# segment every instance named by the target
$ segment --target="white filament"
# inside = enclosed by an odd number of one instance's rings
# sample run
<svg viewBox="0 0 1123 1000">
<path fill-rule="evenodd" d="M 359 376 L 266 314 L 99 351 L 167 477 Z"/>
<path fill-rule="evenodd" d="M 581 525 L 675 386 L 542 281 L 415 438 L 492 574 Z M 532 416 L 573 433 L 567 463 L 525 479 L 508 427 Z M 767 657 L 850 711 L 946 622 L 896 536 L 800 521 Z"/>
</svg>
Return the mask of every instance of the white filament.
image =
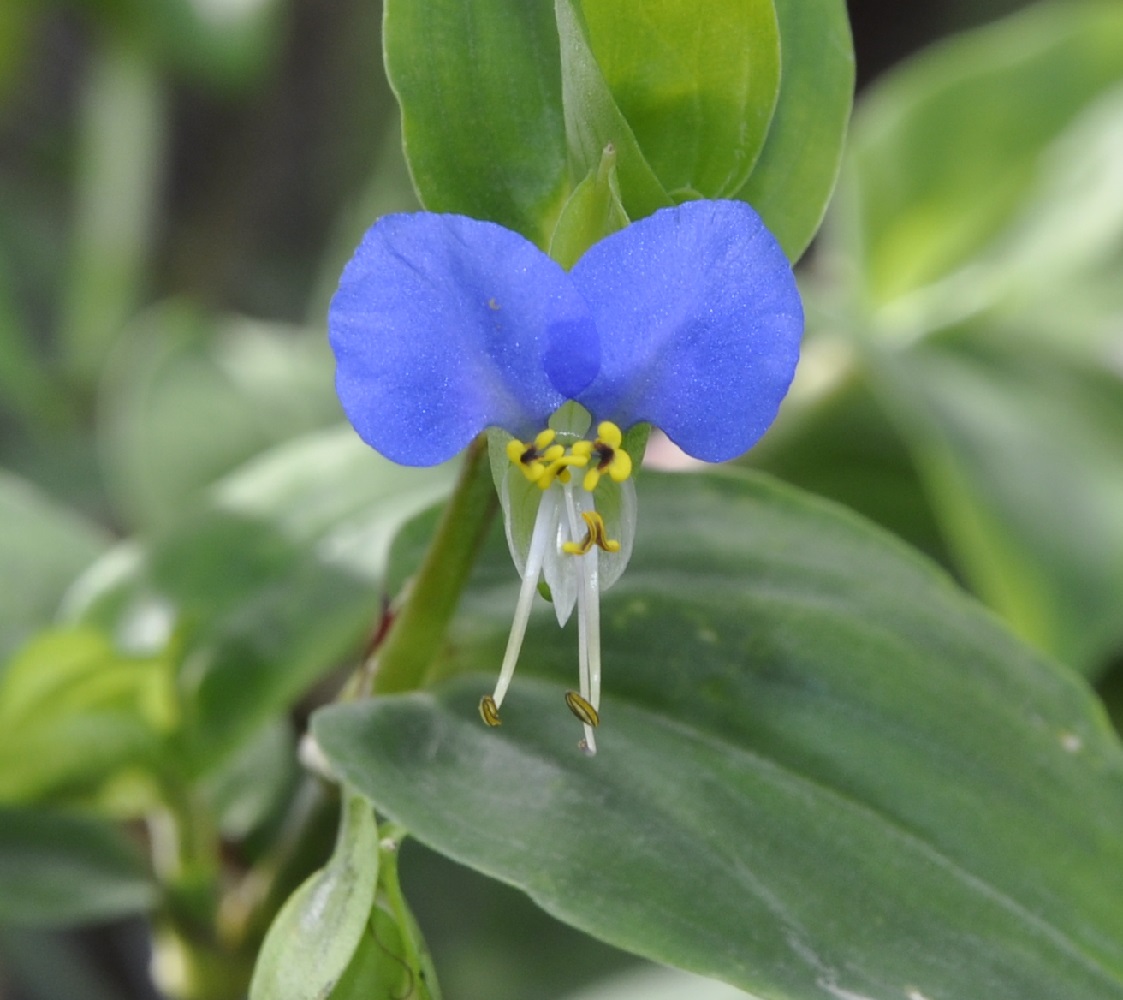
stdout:
<svg viewBox="0 0 1123 1000">
<path fill-rule="evenodd" d="M 594 545 L 588 552 L 581 555 L 569 555 L 570 559 L 581 561 L 577 599 L 579 644 L 579 687 L 581 696 L 599 712 L 601 677 L 598 570 L 598 548 Z M 564 489 L 571 539 L 579 544 L 583 536 L 578 508 L 573 495 L 573 488 L 567 484 Z M 594 727 L 583 722 L 585 751 L 591 755 L 596 753 Z"/>
<path fill-rule="evenodd" d="M 499 677 L 492 697 L 497 709 L 502 703 L 513 676 L 525 634 L 539 578 L 548 549 L 556 548 L 556 538 L 559 515 L 559 507 L 553 491 L 546 491 L 543 495 L 537 512 L 525 565 L 522 569 L 522 581 L 511 630 Z"/>
</svg>

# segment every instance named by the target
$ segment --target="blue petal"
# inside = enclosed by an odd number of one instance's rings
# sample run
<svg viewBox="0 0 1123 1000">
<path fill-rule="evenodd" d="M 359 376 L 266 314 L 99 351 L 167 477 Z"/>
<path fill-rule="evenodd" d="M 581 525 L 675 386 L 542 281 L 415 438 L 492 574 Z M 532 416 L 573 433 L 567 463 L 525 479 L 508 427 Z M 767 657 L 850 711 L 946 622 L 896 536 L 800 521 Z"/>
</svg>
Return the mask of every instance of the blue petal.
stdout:
<svg viewBox="0 0 1123 1000">
<path fill-rule="evenodd" d="M 599 420 L 609 419 L 624 427 L 643 420 L 657 425 L 688 454 L 707 461 L 724 461 L 745 452 L 771 424 L 794 375 L 803 325 L 802 307 L 792 271 L 782 249 L 752 208 L 734 201 L 694 201 L 655 213 L 597 243 L 577 263 L 570 275 L 589 304 L 602 337 L 600 374 L 577 399 Z"/>
<path fill-rule="evenodd" d="M 497 425 L 524 439 L 546 426 L 550 413 L 594 378 L 599 360 L 596 331 L 587 307 L 562 268 L 521 236 L 500 226 L 459 216 L 421 213 L 385 217 L 369 230 L 344 272 L 328 313 L 330 341 L 337 360 L 336 386 L 343 408 L 359 435 L 381 454 L 403 465 L 432 465 L 452 457 L 484 428 Z"/>
</svg>

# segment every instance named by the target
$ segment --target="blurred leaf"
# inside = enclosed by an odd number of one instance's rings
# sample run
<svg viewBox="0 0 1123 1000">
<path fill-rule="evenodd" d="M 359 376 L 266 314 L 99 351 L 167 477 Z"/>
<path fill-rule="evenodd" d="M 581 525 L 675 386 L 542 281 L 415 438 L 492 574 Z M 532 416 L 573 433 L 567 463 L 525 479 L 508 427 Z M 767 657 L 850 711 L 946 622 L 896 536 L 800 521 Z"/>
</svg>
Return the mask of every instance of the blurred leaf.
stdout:
<svg viewBox="0 0 1123 1000">
<path fill-rule="evenodd" d="M 380 612 L 380 584 L 391 539 L 402 522 L 444 494 L 451 480 L 450 468 L 416 469 L 397 466 L 374 453 L 347 426 L 306 435 L 270 451 L 212 486 L 202 507 L 162 534 L 140 556 L 116 553 L 77 587 L 69 606 L 70 617 L 112 630 L 124 648 L 157 648 L 174 634 L 181 657 L 178 680 L 194 767 L 211 768 L 334 667 L 359 653 Z"/>
<path fill-rule="evenodd" d="M 147 53 L 115 40 L 95 51 L 82 91 L 83 102 L 71 254 L 62 302 L 61 335 L 68 374 L 87 384 L 93 384 L 107 355 L 140 301 L 155 234 L 154 224 L 165 137 L 164 100 L 160 78 Z"/>
<path fill-rule="evenodd" d="M 149 54 L 176 71 L 195 80 L 226 91 L 244 88 L 257 80 L 279 53 L 287 5 L 285 0 L 163 0 L 159 4 L 145 0 L 70 0 L 81 7 L 93 9 L 121 40 L 135 48 L 147 50 Z"/>
<path fill-rule="evenodd" d="M 746 183 L 735 196 L 754 205 L 793 262 L 798 259 L 818 229 L 838 175 L 851 108 L 854 83 L 854 55 L 845 0 L 775 0 L 781 43 L 781 85 L 767 140 Z"/>
<path fill-rule="evenodd" d="M 1020 15 L 922 56 L 884 81 L 860 116 L 842 227 L 833 234 L 862 239 L 870 255 L 847 275 L 876 288 L 873 304 L 852 288 L 835 293 L 834 311 L 815 324 L 858 341 L 849 350 L 889 427 L 880 431 L 824 398 L 797 443 L 804 452 L 851 457 L 893 439 L 908 447 L 908 462 L 892 461 L 911 480 L 918 472 L 924 496 L 911 523 L 886 503 L 844 491 L 845 470 L 800 477 L 800 459 L 784 455 L 783 437 L 770 444 L 774 469 L 852 503 L 932 550 L 911 528 L 934 517 L 952 562 L 974 589 L 1026 639 L 1084 673 L 1096 675 L 1123 644 L 1123 388 L 1119 327 L 1123 312 L 1118 269 L 1123 265 L 1123 202 L 1118 177 L 1123 141 L 1123 7 L 1077 2 Z M 876 272 L 882 266 L 899 269 L 890 283 Z M 840 436 L 861 442 L 836 451 Z M 944 162 L 950 148 L 962 151 L 954 164 Z"/>
<path fill-rule="evenodd" d="M 1049 352 L 1011 331 L 973 327 L 914 348 L 905 359 L 884 365 L 881 375 L 898 426 L 909 442 L 950 549 L 975 590 L 1026 639 L 1084 673 L 1098 673 L 1123 643 L 1123 381 L 1117 375 L 1074 364 L 1060 352 Z"/>
<path fill-rule="evenodd" d="M 91 628 L 41 633 L 12 658 L 0 681 L 0 801 L 17 802 L 73 801 L 94 802 L 112 812 L 135 816 L 149 806 L 154 799 L 154 783 L 165 760 L 164 735 L 172 726 L 175 714 L 170 666 L 166 660 L 118 655 L 106 637 Z"/>
<path fill-rule="evenodd" d="M 478 722 L 478 694 L 489 689 L 504 645 L 516 581 L 498 537 L 452 637 L 453 669 L 487 671 L 425 692 L 322 710 L 312 728 L 338 772 L 419 838 L 459 861 L 524 889 L 549 911 L 597 936 L 656 960 L 730 982 L 766 998 L 987 996 L 989 1000 L 1098 1000 L 1123 996 L 1123 841 L 1123 753 L 1094 697 L 1070 674 L 1023 647 L 924 561 L 843 511 L 754 476 L 648 476 L 641 483 L 640 531 L 632 566 L 602 605 L 606 691 L 597 758 L 574 750 L 579 728 L 563 709 L 563 692 L 575 676 L 576 651 L 542 612 L 530 623 L 523 662 L 497 731 Z"/>
<path fill-rule="evenodd" d="M 337 847 L 327 865 L 303 884 L 285 904 L 270 929 L 258 958 L 249 994 L 250 1000 L 308 1000 L 336 995 L 333 991 L 360 946 L 373 905 L 378 873 L 378 831 L 369 804 L 360 796 L 345 795 Z"/>
<path fill-rule="evenodd" d="M 3 969 L 5 986 L 17 991 L 16 995 L 23 1000 L 56 1000 L 60 997 L 75 998 L 82 1000 L 134 1000 L 134 996 L 122 984 L 112 981 L 104 966 L 104 956 L 87 947 L 81 937 L 63 930 L 24 928 L 0 925 L 0 965 Z"/>
<path fill-rule="evenodd" d="M 3 658 L 27 635 L 53 618 L 63 593 L 74 577 L 107 548 L 108 538 L 101 530 L 77 514 L 59 505 L 24 481 L 0 470 L 0 594 L 0 678 L 3 674 Z"/>
<path fill-rule="evenodd" d="M 877 305 L 948 275 L 981 249 L 1010 221 L 1033 181 L 1039 154 L 1096 94 L 1123 78 L 1123 7 L 1113 0 L 1042 4 L 999 23 L 935 47 L 891 74 L 864 99 L 855 119 L 838 198 L 840 210 L 830 237 L 837 250 L 864 265 L 863 291 Z"/>
<path fill-rule="evenodd" d="M 230 759 L 223 768 L 209 775 L 202 788 L 202 793 L 218 821 L 222 836 L 229 840 L 243 841 L 279 813 L 291 796 L 300 776 L 294 737 L 288 719 L 277 719 L 265 726 Z"/>
<path fill-rule="evenodd" d="M 402 109 L 404 144 L 414 184 L 425 207 L 431 211 L 455 212 L 500 223 L 544 247 L 566 192 L 566 153 L 556 29 L 550 0 L 403 0 L 385 0 L 383 42 L 388 76 Z"/>
<path fill-rule="evenodd" d="M 145 871 L 139 852 L 112 825 L 76 814 L 15 809 L 0 805 L 0 921 L 24 925 L 55 926 L 105 919 L 149 908 L 154 902 L 155 886 Z"/>
<path fill-rule="evenodd" d="M 948 562 L 940 525 L 932 510 L 908 446 L 897 431 L 870 378 L 846 344 L 823 333 L 803 345 L 797 376 L 781 410 L 781 418 L 740 462 L 779 477 L 803 489 L 837 501 L 878 523 L 930 556 Z"/>
<path fill-rule="evenodd" d="M 773 0 L 710 0 L 703 8 L 676 0 L 621 0 L 615 3 L 579 0 L 589 46 L 615 103 L 656 176 L 672 198 L 727 196 L 737 191 L 746 180 L 766 137 L 780 86 L 780 37 Z"/>
<path fill-rule="evenodd" d="M 325 338 L 248 319 L 212 319 L 183 304 L 171 303 L 145 314 L 131 329 L 129 338 L 115 356 L 103 383 L 101 439 L 105 468 L 119 507 L 134 527 L 149 529 L 170 526 L 198 503 L 203 488 L 266 448 L 300 434 L 339 421 L 339 406 L 333 390 L 333 363 Z"/>
<path fill-rule="evenodd" d="M 0 8 L 0 105 L 7 95 L 8 89 L 19 76 L 25 56 L 29 49 L 28 42 L 32 20 L 31 15 L 33 6 L 30 0 L 7 0 Z"/>
<path fill-rule="evenodd" d="M 46 375 L 45 368 L 35 350 L 31 335 L 14 295 L 14 282 L 11 277 L 15 267 L 0 240 L 0 412 L 11 411 L 34 425 L 49 425 L 61 408 L 61 400 L 52 397 L 53 388 Z M 0 66 L 4 61 L 0 55 Z"/>
</svg>

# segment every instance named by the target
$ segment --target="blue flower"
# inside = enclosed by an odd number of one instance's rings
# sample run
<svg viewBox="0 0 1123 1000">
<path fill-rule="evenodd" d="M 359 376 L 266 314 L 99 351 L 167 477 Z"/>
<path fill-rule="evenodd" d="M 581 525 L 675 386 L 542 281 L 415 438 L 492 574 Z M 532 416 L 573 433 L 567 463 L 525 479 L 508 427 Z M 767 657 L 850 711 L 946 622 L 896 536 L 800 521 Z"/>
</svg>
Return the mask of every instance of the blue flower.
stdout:
<svg viewBox="0 0 1123 1000">
<path fill-rule="evenodd" d="M 491 430 L 505 471 L 499 483 L 510 547 L 523 581 L 510 641 L 495 693 L 481 701 L 481 715 L 493 726 L 512 675 L 540 576 L 546 579 L 561 624 L 578 605 L 581 690 L 566 697 L 585 727 L 584 745 L 593 753 L 600 692 L 599 593 L 618 579 L 630 554 L 635 522 L 635 496 L 624 432 L 638 423 L 655 425 L 692 457 L 713 462 L 732 459 L 753 445 L 772 422 L 794 374 L 804 320 L 791 266 L 756 212 L 739 201 L 692 201 L 642 219 L 596 244 L 567 272 L 522 236 L 497 225 L 460 216 L 425 213 L 384 217 L 369 230 L 343 274 L 329 313 L 330 340 L 337 359 L 337 390 L 346 414 L 363 440 L 390 459 L 405 465 L 432 465 L 453 457 L 483 430 Z"/>
</svg>

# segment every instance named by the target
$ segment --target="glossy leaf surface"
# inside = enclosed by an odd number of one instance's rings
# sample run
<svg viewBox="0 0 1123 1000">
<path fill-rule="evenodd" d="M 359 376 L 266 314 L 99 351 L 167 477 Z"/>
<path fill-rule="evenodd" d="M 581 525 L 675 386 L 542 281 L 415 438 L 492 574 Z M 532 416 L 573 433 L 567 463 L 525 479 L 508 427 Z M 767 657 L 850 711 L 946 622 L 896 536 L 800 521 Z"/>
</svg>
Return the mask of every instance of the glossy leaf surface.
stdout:
<svg viewBox="0 0 1123 1000">
<path fill-rule="evenodd" d="M 852 102 L 854 79 L 854 55 L 845 0 L 775 0 L 781 43 L 781 88 L 765 144 L 748 179 L 735 196 L 754 205 L 792 260 L 798 259 L 818 229 L 834 187 L 842 156 Z"/>
<path fill-rule="evenodd" d="M 704 10 L 679 0 L 624 0 L 614 3 L 583 0 L 580 4 L 590 49 L 617 106 L 661 184 L 675 198 L 701 196 L 713 198 L 731 195 L 745 182 L 767 134 L 780 84 L 780 40 L 773 0 L 710 0 Z"/>
<path fill-rule="evenodd" d="M 485 0 L 468 4 L 455 0 L 387 0 L 384 18 L 384 46 L 388 76 L 402 109 L 405 150 L 416 189 L 425 207 L 431 211 L 454 212 L 501 223 L 544 247 L 567 190 L 565 142 L 557 36 L 552 7 L 546 0 Z"/>
<path fill-rule="evenodd" d="M 930 565 L 849 514 L 758 478 L 700 475 L 643 479 L 637 547 L 629 571 L 603 602 L 605 689 L 597 758 L 576 751 L 579 730 L 562 698 L 576 677 L 576 643 L 557 633 L 547 607 L 533 620 L 500 730 L 485 728 L 475 712 L 504 645 L 515 577 L 498 542 L 468 599 L 446 671 L 483 671 L 428 692 L 323 711 L 313 729 L 340 773 L 419 838 L 452 857 L 522 888 L 552 913 L 603 939 L 660 961 L 724 980 L 764 998 L 900 997 L 1123 998 L 1120 829 L 1123 824 L 1123 753 L 1092 695 L 1071 675 L 1022 647 Z"/>
</svg>

